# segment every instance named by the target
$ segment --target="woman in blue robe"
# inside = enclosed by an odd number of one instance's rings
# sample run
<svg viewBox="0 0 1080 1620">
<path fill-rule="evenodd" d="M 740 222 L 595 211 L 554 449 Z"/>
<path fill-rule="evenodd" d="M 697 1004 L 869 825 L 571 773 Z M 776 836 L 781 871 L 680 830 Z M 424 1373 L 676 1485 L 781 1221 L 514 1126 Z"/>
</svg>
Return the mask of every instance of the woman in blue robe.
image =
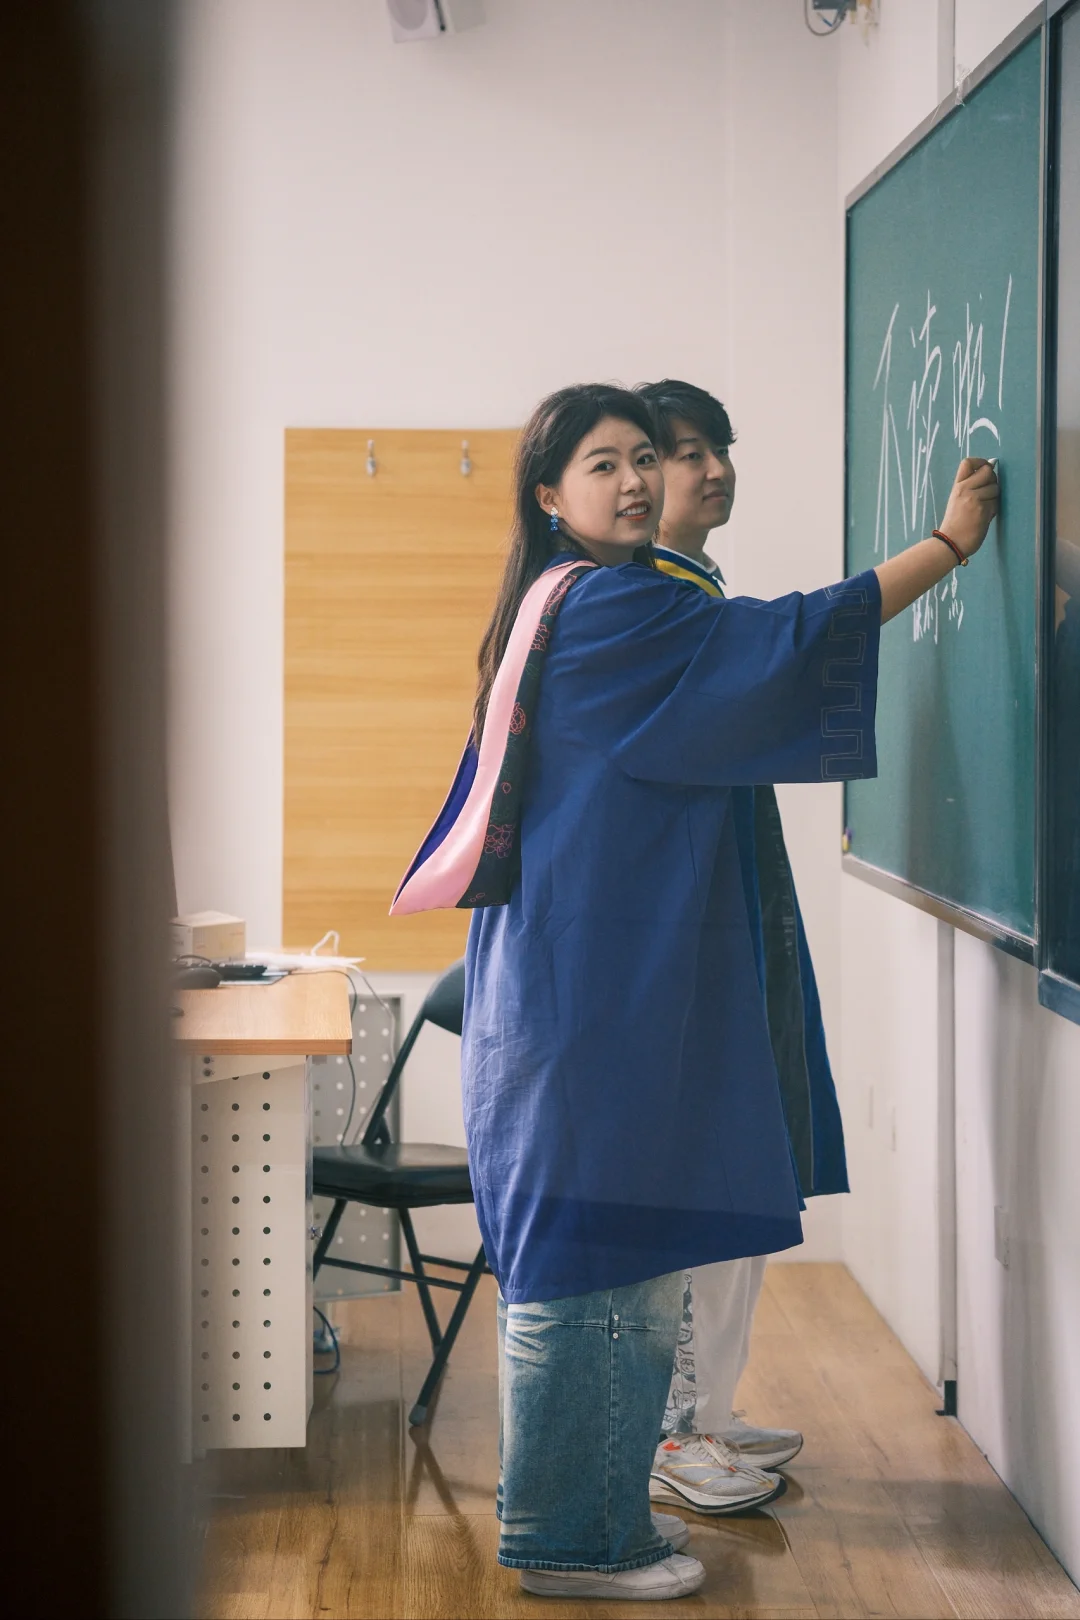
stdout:
<svg viewBox="0 0 1080 1620">
<path fill-rule="evenodd" d="M 685 1596 L 704 1580 L 701 1564 L 672 1550 L 687 1539 L 680 1520 L 649 1516 L 648 1479 L 668 1388 L 687 1269 L 721 1259 L 779 1251 L 801 1242 L 799 1203 L 740 863 L 732 790 L 761 783 L 838 780 L 875 774 L 874 715 L 879 625 L 941 579 L 985 535 L 997 489 L 988 464 L 966 463 L 946 515 L 957 535 L 924 541 L 878 568 L 814 593 L 772 601 L 714 600 L 655 571 L 648 542 L 662 514 L 663 486 L 645 403 L 620 389 L 579 385 L 544 400 L 523 432 L 516 469 L 515 522 L 502 590 L 481 651 L 475 737 L 443 813 L 402 885 L 396 909 L 455 903 L 476 906 L 469 938 L 462 1072 L 470 1167 L 481 1234 L 499 1289 L 503 1437 L 500 1562 L 521 1569 L 525 1589 L 555 1595 L 649 1598 Z M 452 852 L 458 835 L 480 864 L 463 882 Z"/>
</svg>

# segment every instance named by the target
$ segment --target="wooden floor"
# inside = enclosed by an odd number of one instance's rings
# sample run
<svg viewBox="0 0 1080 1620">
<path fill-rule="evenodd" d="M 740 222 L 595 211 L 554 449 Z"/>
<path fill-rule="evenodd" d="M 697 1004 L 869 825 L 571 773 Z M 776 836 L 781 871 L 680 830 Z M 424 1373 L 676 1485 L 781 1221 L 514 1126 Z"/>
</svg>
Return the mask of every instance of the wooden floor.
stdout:
<svg viewBox="0 0 1080 1620">
<path fill-rule="evenodd" d="M 488 1620 L 528 1616 L 603 1617 L 657 1614 L 796 1620 L 818 1616 L 977 1617 L 1080 1617 L 1080 1595 L 957 1421 L 935 1416 L 936 1395 L 841 1265 L 770 1265 L 756 1321 L 753 1354 L 739 1397 L 754 1420 L 804 1429 L 806 1448 L 788 1470 L 788 1492 L 769 1510 L 712 1523 L 690 1515 L 691 1551 L 705 1563 L 709 1577 L 701 1594 L 662 1606 L 608 1603 L 576 1604 L 521 1595 L 516 1574 L 496 1565 L 497 1423 L 493 1285 L 474 1302 L 426 1436 L 408 1431 L 404 1419 L 426 1369 L 426 1340 L 414 1292 L 353 1303 L 342 1310 L 347 1338 L 339 1376 L 319 1379 L 307 1450 L 220 1453 L 202 1465 L 207 1527 L 199 1615 L 223 1620 L 242 1617 Z"/>
</svg>

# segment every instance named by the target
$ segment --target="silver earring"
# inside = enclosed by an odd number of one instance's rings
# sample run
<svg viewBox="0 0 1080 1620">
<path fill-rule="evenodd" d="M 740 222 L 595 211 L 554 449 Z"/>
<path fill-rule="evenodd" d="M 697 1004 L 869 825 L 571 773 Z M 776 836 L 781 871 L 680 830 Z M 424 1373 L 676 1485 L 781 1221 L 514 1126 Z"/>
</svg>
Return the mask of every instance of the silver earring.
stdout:
<svg viewBox="0 0 1080 1620">
<path fill-rule="evenodd" d="M 552 507 L 550 514 L 550 529 L 553 533 L 558 531 L 559 527 L 559 515 L 556 507 Z"/>
</svg>

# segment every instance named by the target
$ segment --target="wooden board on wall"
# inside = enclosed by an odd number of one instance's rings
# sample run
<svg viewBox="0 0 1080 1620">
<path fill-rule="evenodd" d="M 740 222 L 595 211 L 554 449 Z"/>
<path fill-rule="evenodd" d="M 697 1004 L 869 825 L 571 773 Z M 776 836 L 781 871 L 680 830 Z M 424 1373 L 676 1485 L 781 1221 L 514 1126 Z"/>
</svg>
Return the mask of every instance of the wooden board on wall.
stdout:
<svg viewBox="0 0 1080 1620">
<path fill-rule="evenodd" d="M 463 953 L 469 913 L 450 910 L 391 920 L 386 914 L 394 891 L 445 797 L 470 725 L 478 643 L 491 611 L 503 560 L 510 513 L 510 468 L 516 432 L 294 429 L 286 433 L 286 489 L 284 860 L 284 938 L 291 946 L 312 944 L 330 927 L 341 932 L 341 949 L 380 971 L 439 971 Z M 460 473 L 462 438 L 468 439 L 472 473 Z M 373 439 L 377 473 L 366 473 L 368 438 Z"/>
</svg>

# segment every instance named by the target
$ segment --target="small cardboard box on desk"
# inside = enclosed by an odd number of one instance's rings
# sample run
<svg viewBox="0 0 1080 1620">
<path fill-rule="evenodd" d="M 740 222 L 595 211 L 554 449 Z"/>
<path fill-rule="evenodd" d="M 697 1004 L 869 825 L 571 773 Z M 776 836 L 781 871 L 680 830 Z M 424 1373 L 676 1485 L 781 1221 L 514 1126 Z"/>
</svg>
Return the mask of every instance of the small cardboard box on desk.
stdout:
<svg viewBox="0 0 1080 1620">
<path fill-rule="evenodd" d="M 212 962 L 239 960 L 245 957 L 246 941 L 246 927 L 244 919 L 215 911 L 205 911 L 174 918 L 172 922 L 172 948 L 174 957 L 202 957 Z"/>
</svg>

